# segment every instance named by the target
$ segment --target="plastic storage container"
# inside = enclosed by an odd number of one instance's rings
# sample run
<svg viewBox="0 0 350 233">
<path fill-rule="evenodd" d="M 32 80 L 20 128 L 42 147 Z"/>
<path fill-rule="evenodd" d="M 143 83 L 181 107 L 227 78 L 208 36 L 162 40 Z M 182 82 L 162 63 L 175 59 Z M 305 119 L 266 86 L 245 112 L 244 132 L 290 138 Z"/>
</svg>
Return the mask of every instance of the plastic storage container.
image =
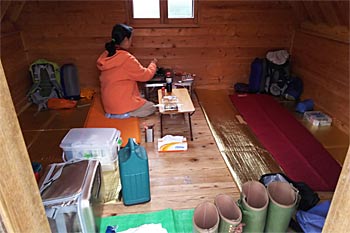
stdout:
<svg viewBox="0 0 350 233">
<path fill-rule="evenodd" d="M 112 163 L 117 157 L 117 152 L 121 144 L 120 135 L 120 131 L 113 128 L 72 128 L 66 135 L 63 139 L 60 145 L 64 152 L 65 160 L 69 161 L 73 159 L 95 159 L 99 160 L 102 165 Z"/>
<path fill-rule="evenodd" d="M 122 189 L 123 204 L 128 205 L 132 205 L 146 202 L 150 201 L 150 189 L 149 170 L 148 159 L 147 154 L 145 148 L 136 144 L 132 138 L 129 138 L 128 143 L 125 147 L 121 149 L 118 156 Z"/>
<path fill-rule="evenodd" d="M 97 212 L 94 211 L 99 204 L 99 192 L 101 183 L 100 164 L 97 160 L 81 160 L 62 163 L 58 163 L 50 164 L 46 173 L 40 183 L 40 191 L 47 218 L 52 232 L 81 232 L 83 233 L 98 232 Z"/>
</svg>

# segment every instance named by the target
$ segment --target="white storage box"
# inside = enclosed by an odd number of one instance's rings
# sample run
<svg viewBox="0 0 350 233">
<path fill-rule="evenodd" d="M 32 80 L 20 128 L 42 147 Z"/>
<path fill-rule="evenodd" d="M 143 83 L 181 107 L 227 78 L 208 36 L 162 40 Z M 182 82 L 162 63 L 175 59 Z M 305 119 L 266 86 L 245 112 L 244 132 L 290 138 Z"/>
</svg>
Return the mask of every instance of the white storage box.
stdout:
<svg viewBox="0 0 350 233">
<path fill-rule="evenodd" d="M 324 113 L 320 111 L 307 111 L 304 113 L 304 117 L 311 123 L 315 126 L 327 126 L 331 125 L 333 119 Z"/>
<path fill-rule="evenodd" d="M 69 161 L 73 159 L 96 159 L 100 161 L 101 165 L 108 164 L 112 163 L 117 157 L 117 152 L 121 144 L 120 135 L 120 131 L 113 128 L 72 128 L 66 135 L 63 139 L 60 145 L 64 152 L 65 160 Z"/>
</svg>

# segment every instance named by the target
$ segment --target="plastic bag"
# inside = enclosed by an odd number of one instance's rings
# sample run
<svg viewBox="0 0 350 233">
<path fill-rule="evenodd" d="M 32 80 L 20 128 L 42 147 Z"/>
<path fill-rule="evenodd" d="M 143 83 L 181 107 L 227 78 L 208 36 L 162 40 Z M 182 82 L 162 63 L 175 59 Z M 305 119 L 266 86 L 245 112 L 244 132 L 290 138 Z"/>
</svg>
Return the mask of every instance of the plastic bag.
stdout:
<svg viewBox="0 0 350 233">
<path fill-rule="evenodd" d="M 281 181 L 290 183 L 296 188 L 299 190 L 300 200 L 298 207 L 299 210 L 304 210 L 304 211 L 308 210 L 316 205 L 319 201 L 320 200 L 318 194 L 311 189 L 306 183 L 302 182 L 298 182 L 294 181 L 282 173 L 268 173 L 270 174 L 266 174 L 262 175 L 259 181 L 266 186 L 271 182 L 274 181 Z"/>
</svg>

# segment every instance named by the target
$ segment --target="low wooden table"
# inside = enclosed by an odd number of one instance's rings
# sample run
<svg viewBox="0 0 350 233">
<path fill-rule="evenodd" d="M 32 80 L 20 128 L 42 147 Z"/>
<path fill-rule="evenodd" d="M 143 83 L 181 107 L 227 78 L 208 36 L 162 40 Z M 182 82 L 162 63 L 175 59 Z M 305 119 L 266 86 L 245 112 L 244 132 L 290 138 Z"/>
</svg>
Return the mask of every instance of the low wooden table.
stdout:
<svg viewBox="0 0 350 233">
<path fill-rule="evenodd" d="M 177 110 L 164 110 L 164 108 L 163 107 L 159 107 L 160 116 L 161 132 L 161 137 L 163 137 L 163 116 L 165 115 L 178 114 L 188 114 L 189 123 L 190 131 L 190 135 L 191 141 L 193 141 L 193 137 L 191 121 L 191 117 L 195 111 L 195 109 L 192 101 L 188 91 L 186 88 L 176 88 L 174 89 L 173 89 L 171 94 L 165 94 L 167 95 L 176 96 L 178 100 L 178 106 L 179 106 Z M 158 99 L 160 106 L 162 103 L 162 92 L 159 88 L 158 93 Z"/>
</svg>

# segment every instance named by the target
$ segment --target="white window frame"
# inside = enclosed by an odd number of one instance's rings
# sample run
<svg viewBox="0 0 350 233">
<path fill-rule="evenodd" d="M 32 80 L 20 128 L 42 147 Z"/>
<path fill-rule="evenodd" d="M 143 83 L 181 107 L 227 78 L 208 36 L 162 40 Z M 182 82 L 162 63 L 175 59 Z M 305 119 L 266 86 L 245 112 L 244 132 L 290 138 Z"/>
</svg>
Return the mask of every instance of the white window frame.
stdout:
<svg viewBox="0 0 350 233">
<path fill-rule="evenodd" d="M 128 17 L 128 22 L 127 22 L 130 26 L 142 28 L 143 27 L 149 28 L 152 27 L 198 27 L 198 16 L 199 0 L 193 0 L 193 18 L 168 18 L 168 0 L 159 0 L 160 4 L 160 18 L 133 18 L 133 0 L 127 0 L 126 3 Z"/>
</svg>

